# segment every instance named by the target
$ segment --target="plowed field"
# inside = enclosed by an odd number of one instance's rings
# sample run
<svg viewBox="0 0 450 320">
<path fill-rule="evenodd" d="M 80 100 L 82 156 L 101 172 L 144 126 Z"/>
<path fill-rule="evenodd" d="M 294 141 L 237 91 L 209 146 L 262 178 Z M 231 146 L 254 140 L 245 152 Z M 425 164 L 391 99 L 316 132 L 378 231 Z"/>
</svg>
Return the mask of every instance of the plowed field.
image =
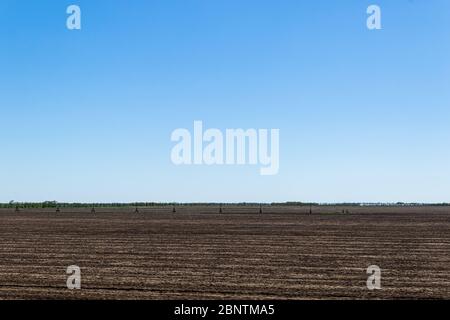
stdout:
<svg viewBox="0 0 450 320">
<path fill-rule="evenodd" d="M 339 207 L 315 207 L 311 216 L 307 207 L 268 207 L 259 215 L 259 207 L 224 207 L 222 215 L 217 207 L 179 207 L 174 214 L 171 207 L 143 208 L 136 214 L 133 209 L 99 209 L 92 215 L 89 209 L 62 209 L 58 214 L 53 210 L 0 210 L 0 299 L 286 299 L 348 299 L 450 298 L 450 207 L 350 207 L 345 215 Z M 371 265 L 377 265 L 382 269 L 381 290 L 369 291 L 366 286 L 366 268 Z M 81 290 L 68 290 L 66 268 L 74 264 L 81 268 Z"/>
</svg>

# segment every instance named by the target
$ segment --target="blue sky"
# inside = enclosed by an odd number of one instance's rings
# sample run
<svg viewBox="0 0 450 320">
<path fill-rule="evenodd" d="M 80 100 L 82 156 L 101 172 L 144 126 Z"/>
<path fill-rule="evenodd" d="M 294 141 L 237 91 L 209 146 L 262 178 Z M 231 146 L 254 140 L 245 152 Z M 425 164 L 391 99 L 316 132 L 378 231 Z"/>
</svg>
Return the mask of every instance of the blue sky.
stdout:
<svg viewBox="0 0 450 320">
<path fill-rule="evenodd" d="M 237 201 L 309 201 L 328 202 L 361 201 L 450 202 L 450 2 L 446 0 L 347 0 L 343 1 L 193 0 L 71 0 L 0 0 L 0 201 L 198 201 L 232 202 Z M 280 128 L 280 172 L 274 176 L 261 176 L 255 166 L 174 166 L 170 159 L 170 133 L 177 128 L 192 128 L 194 120 L 201 120 L 208 128 Z M 66 8 L 72 4 L 80 5 L 82 12 L 82 31 L 69 31 L 66 27 Z M 382 9 L 382 30 L 370 31 L 366 28 L 366 8 L 377 3 Z"/>
</svg>

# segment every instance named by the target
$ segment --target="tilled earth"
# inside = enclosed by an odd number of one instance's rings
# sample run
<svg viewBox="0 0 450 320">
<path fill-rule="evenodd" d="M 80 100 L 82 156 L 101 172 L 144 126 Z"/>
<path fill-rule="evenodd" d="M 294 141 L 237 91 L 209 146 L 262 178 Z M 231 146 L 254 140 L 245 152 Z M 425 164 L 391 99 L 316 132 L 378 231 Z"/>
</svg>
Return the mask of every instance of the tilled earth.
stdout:
<svg viewBox="0 0 450 320">
<path fill-rule="evenodd" d="M 216 207 L 187 206 L 178 208 L 175 214 L 170 207 L 140 208 L 140 213 L 134 213 L 134 209 L 99 209 L 92 215 L 89 209 L 61 209 L 61 213 L 55 213 L 54 209 L 28 210 L 0 210 L 0 299 L 402 299 L 406 298 L 433 299 L 450 298 L 450 207 L 348 207 L 349 213 L 342 213 L 343 207 L 315 207 L 311 216 L 308 207 L 264 207 L 263 213 L 259 214 L 259 207 L 224 207 L 222 214 Z M 81 267 L 81 290 L 69 290 L 66 286 L 67 277 L 66 270 L 71 264 Z M 368 290 L 366 270 L 371 264 L 381 267 L 381 290 Z"/>
</svg>

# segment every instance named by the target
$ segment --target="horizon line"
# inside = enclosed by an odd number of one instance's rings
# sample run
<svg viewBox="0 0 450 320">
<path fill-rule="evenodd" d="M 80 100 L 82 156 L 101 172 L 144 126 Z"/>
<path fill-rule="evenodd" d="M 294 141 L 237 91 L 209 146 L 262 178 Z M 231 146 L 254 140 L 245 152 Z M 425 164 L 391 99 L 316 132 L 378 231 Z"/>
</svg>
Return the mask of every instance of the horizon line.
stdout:
<svg viewBox="0 0 450 320">
<path fill-rule="evenodd" d="M 282 205 L 291 206 L 296 205 L 301 206 L 301 205 L 332 206 L 347 205 L 370 206 L 435 206 L 439 205 L 446 206 L 450 206 L 450 202 L 404 202 L 400 201 L 396 202 L 348 202 L 312 202 L 296 201 L 274 202 L 254 202 L 256 201 L 245 202 L 175 202 L 135 201 L 131 202 L 69 202 L 47 201 L 11 201 L 7 202 L 0 202 L 0 207 L 28 205 L 46 205 L 50 206 L 67 205 L 90 206 L 96 205 L 99 206 L 136 206 L 179 205 Z"/>
</svg>

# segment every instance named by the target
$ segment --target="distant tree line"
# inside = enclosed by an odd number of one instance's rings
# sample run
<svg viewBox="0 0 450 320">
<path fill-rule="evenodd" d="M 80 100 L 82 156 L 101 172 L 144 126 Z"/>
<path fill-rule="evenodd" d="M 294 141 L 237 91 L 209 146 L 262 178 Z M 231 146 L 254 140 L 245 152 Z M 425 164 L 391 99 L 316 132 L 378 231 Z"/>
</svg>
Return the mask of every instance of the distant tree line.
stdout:
<svg viewBox="0 0 450 320">
<path fill-rule="evenodd" d="M 267 206 L 347 206 L 345 207 L 354 206 L 450 206 L 450 203 L 405 203 L 401 202 L 393 203 L 325 203 L 303 202 L 282 202 L 262 203 L 251 202 L 229 203 L 203 203 L 199 202 L 195 203 L 174 203 L 143 202 L 121 203 L 70 203 L 53 201 L 35 202 L 19 202 L 11 201 L 7 203 L 0 203 L 0 208 L 90 208 L 94 207 L 98 208 L 125 207 L 144 207 L 167 206 L 246 206 L 258 206 L 262 205 Z"/>
<path fill-rule="evenodd" d="M 96 207 L 100 208 L 105 207 L 124 207 L 137 206 L 142 207 L 163 206 L 165 205 L 170 206 L 175 204 L 167 203 L 146 202 L 124 203 L 70 203 L 53 201 L 35 202 L 19 202 L 11 201 L 8 203 L 0 203 L 0 208 L 55 208 L 87 208 Z"/>
<path fill-rule="evenodd" d="M 392 207 L 399 206 L 397 207 L 406 206 L 450 206 L 450 203 L 406 203 L 402 202 L 390 203 L 361 203 L 357 202 L 341 203 L 317 203 L 311 202 L 313 203 L 297 202 L 286 202 L 282 203 L 271 203 L 271 205 L 282 206 L 328 206 L 332 207 L 341 206 L 349 207 L 374 206 L 384 206 Z"/>
</svg>

